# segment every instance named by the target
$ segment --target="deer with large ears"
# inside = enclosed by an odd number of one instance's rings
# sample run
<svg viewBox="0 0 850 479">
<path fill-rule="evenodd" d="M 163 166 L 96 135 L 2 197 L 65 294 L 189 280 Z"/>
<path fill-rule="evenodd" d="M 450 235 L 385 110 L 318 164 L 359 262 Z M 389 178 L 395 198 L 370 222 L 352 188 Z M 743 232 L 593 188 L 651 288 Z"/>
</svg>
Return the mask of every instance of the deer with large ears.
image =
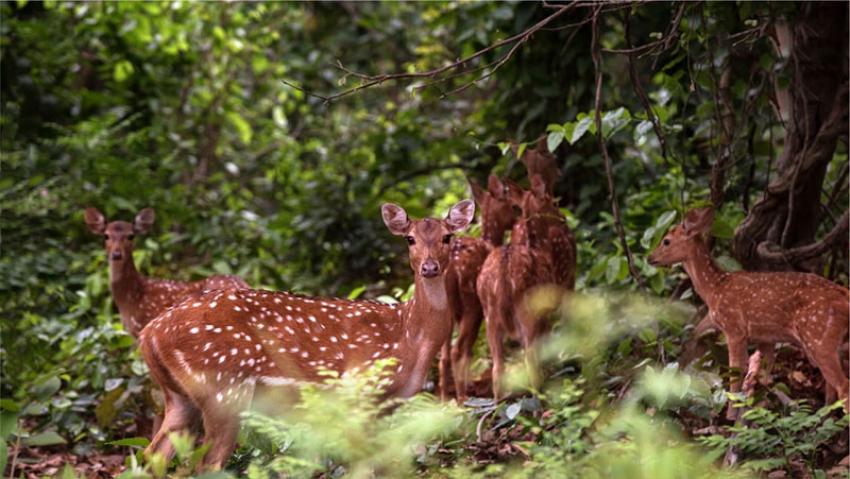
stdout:
<svg viewBox="0 0 850 479">
<path fill-rule="evenodd" d="M 575 241 L 563 217 L 554 206 L 552 197 L 547 193 L 544 181 L 539 175 L 532 176 L 532 191 L 524 191 L 514 184 L 509 185 L 512 196 L 522 211 L 512 230 L 511 243 L 493 250 L 485 261 L 477 282 L 477 291 L 483 306 L 489 346 L 493 361 L 492 373 L 494 398 L 498 399 L 503 396 L 502 377 L 504 370 L 503 342 L 505 336 L 518 339 L 524 349 L 526 363 L 533 387 L 539 384 L 536 353 L 536 342 L 549 328 L 545 318 L 549 311 L 539 311 L 527 299 L 539 288 L 546 285 L 557 286 L 564 290 L 571 290 L 574 286 L 576 266 Z"/>
<path fill-rule="evenodd" d="M 506 187 L 497 176 L 490 174 L 486 190 L 473 180 L 469 181 L 473 196 L 481 213 L 481 238 L 457 237 L 452 242 L 450 267 L 446 274 L 446 285 L 448 297 L 455 315 L 453 320 L 458 329 L 457 339 L 452 347 L 450 338 L 442 350 L 439 366 L 439 375 L 440 395 L 443 400 L 448 399 L 448 369 L 451 362 L 456 397 L 461 401 L 466 397 L 469 374 L 469 365 L 474 344 L 478 336 L 483 316 L 481 304 L 476 291 L 476 281 L 489 251 L 503 244 L 505 234 L 512 226 L 515 216 Z"/>
<path fill-rule="evenodd" d="M 380 359 L 393 358 L 397 359 L 385 395 L 408 397 L 421 390 L 434 357 L 451 335 L 453 316 L 446 292 L 445 273 L 449 265 L 453 234 L 466 228 L 474 217 L 474 202 L 465 200 L 453 206 L 445 219 L 411 220 L 403 208 L 392 204 L 382 205 L 382 217 L 390 232 L 406 239 L 415 285 L 414 297 L 406 303 L 389 305 L 373 301 L 355 301 L 332 298 L 314 298 L 280 292 L 241 289 L 211 292 L 185 301 L 152 321 L 140 335 L 141 351 L 154 379 L 163 389 L 166 405 L 163 423 L 146 450 L 147 454 L 159 453 L 169 458 L 174 452 L 167 433 L 184 429 L 202 420 L 206 443 L 211 444 L 202 467 L 218 468 L 228 459 L 236 443 L 240 412 L 250 406 L 257 388 L 323 381 L 322 370 L 331 370 L 340 374 L 367 366 Z"/>
<path fill-rule="evenodd" d="M 850 293 L 847 289 L 817 275 L 795 272 L 726 272 L 720 269 L 712 259 L 704 236 L 709 234 L 715 216 L 711 208 L 689 210 L 682 222 L 671 229 L 648 258 L 651 265 L 666 266 L 682 263 L 693 284 L 694 289 L 707 305 L 709 311 L 706 324 L 717 326 L 726 336 L 730 367 L 742 374 L 747 363 L 748 343 L 769 344 L 779 342 L 793 343 L 800 346 L 812 363 L 819 368 L 829 386 L 835 389 L 839 398 L 846 400 L 848 396 L 848 377 L 839 360 L 839 347 L 848 340 L 848 316 L 850 312 Z M 740 391 L 741 381 L 734 378 L 729 390 L 736 392 Z M 731 420 L 737 415 L 731 407 L 727 413 Z"/>
<path fill-rule="evenodd" d="M 154 210 L 147 207 L 138 213 L 132 223 L 121 221 L 107 222 L 105 216 L 95 208 L 87 208 L 84 213 L 85 222 L 91 232 L 104 238 L 109 267 L 110 289 L 120 314 L 124 329 L 135 337 L 151 320 L 188 295 L 199 294 L 206 290 L 229 288 L 249 288 L 248 284 L 238 276 L 218 275 L 194 282 L 184 282 L 144 277 L 136 269 L 133 258 L 133 243 L 135 235 L 147 233 L 153 225 L 155 217 Z"/>
</svg>

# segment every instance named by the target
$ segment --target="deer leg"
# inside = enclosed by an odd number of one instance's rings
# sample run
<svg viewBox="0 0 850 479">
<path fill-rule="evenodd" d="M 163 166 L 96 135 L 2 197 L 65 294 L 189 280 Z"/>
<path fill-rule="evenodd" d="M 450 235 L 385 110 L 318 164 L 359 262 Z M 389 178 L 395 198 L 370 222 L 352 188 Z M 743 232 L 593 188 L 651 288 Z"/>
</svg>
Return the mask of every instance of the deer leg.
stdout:
<svg viewBox="0 0 850 479">
<path fill-rule="evenodd" d="M 200 465 L 198 470 L 218 470 L 222 468 L 231 455 L 236 445 L 239 428 L 239 413 L 247 408 L 251 403 L 256 385 L 252 382 L 244 382 L 219 393 L 214 397 L 210 395 L 204 397 L 204 401 L 201 406 L 203 417 L 203 425 L 205 433 L 204 443 L 209 445 L 209 449 Z"/>
<path fill-rule="evenodd" d="M 734 393 L 740 392 L 743 377 L 748 359 L 747 350 L 747 341 L 744 339 L 732 338 L 727 335 L 729 361 L 729 365 L 732 370 L 731 375 L 730 391 Z M 727 419 L 732 420 L 736 420 L 738 416 L 738 412 L 730 402 L 727 411 Z"/>
<path fill-rule="evenodd" d="M 198 410 L 190 400 L 183 396 L 164 389 L 163 391 L 165 398 L 165 414 L 158 430 L 154 436 L 151 442 L 145 451 L 145 455 L 149 457 L 156 453 L 161 454 L 168 463 L 174 453 L 174 449 L 168 437 L 168 433 L 179 431 L 192 426 L 198 414 Z"/>
<path fill-rule="evenodd" d="M 519 322 L 526 372 L 528 376 L 528 383 L 532 390 L 537 391 L 542 381 L 540 377 L 537 356 L 535 348 L 536 344 L 536 336 L 537 323 L 540 319 L 525 305 L 518 314 L 521 316 Z"/>
<path fill-rule="evenodd" d="M 467 387 L 469 379 L 469 365 L 472 354 L 472 350 L 479 334 L 482 317 L 480 304 L 477 308 L 465 308 L 463 317 L 460 322 L 457 341 L 451 351 L 452 363 L 452 370 L 454 377 L 456 396 L 461 403 L 466 399 Z"/>
<path fill-rule="evenodd" d="M 758 343 L 757 346 L 758 351 L 761 352 L 762 358 L 763 368 L 761 368 L 761 373 L 767 381 L 768 385 L 771 381 L 771 372 L 775 362 L 776 354 L 774 344 L 765 342 L 763 343 Z"/>
<path fill-rule="evenodd" d="M 503 338 L 503 331 L 498 325 L 488 322 L 487 333 L 488 343 L 493 362 L 492 369 L 492 383 L 494 399 L 497 403 L 503 393 L 502 388 L 502 377 L 504 370 L 504 356 L 502 340 Z"/>
<path fill-rule="evenodd" d="M 827 384 L 827 388 L 835 389 L 838 400 L 848 400 L 848 387 L 850 387 L 850 382 L 843 372 L 837 352 L 837 348 L 829 352 L 826 348 L 820 350 L 826 352 L 812 355 L 815 363 L 822 373 Z M 845 410 L 849 410 L 847 401 L 845 403 Z"/>
<path fill-rule="evenodd" d="M 448 379 L 450 364 L 451 342 L 451 337 L 449 337 L 443 345 L 441 349 L 439 364 L 439 383 L 440 397 L 441 401 L 448 401 Z M 457 371 L 452 372 L 456 375 Z"/>
</svg>

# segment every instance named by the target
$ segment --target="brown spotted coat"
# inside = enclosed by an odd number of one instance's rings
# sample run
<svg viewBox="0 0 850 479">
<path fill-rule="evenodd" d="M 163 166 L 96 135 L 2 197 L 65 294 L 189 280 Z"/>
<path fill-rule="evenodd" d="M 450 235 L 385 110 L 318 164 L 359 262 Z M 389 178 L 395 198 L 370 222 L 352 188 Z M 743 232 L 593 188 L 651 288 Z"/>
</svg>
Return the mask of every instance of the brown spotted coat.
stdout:
<svg viewBox="0 0 850 479">
<path fill-rule="evenodd" d="M 94 233 L 103 236 L 109 265 L 110 289 L 121 318 L 124 329 L 134 337 L 153 319 L 178 302 L 188 296 L 197 296 L 205 291 L 228 288 L 249 288 L 248 284 L 238 276 L 224 275 L 216 275 L 199 281 L 187 282 L 145 277 L 137 271 L 133 258 L 133 242 L 135 234 L 142 234 L 148 231 L 154 220 L 153 210 L 149 208 L 142 210 L 137 216 L 133 224 L 122 221 L 114 221 L 107 224 L 104 215 L 94 208 L 87 208 L 85 212 L 85 220 L 90 230 Z"/>
<path fill-rule="evenodd" d="M 747 346 L 751 343 L 766 343 L 787 342 L 799 345 L 810 359 L 820 370 L 828 384 L 837 391 L 839 399 L 848 399 L 848 374 L 842 370 L 838 348 L 848 341 L 848 316 L 850 312 L 850 292 L 845 288 L 817 275 L 794 272 L 726 272 L 720 269 L 713 260 L 703 236 L 709 233 L 713 220 L 713 211 L 709 208 L 688 211 L 683 223 L 674 226 L 648 258 L 651 264 L 667 266 L 681 262 L 692 281 L 694 289 L 705 302 L 709 311 L 706 325 L 716 325 L 726 336 L 729 352 L 729 365 L 742 373 L 747 363 Z M 740 391 L 740 378 L 731 383 L 731 391 Z M 735 417 L 734 413 L 730 408 L 729 417 Z"/>
<path fill-rule="evenodd" d="M 466 200 L 454 206 L 445 220 L 428 219 L 412 221 L 401 207 L 389 204 L 382 206 L 383 220 L 392 233 L 404 237 L 409 245 L 410 263 L 415 275 L 415 296 L 403 305 L 329 298 L 314 298 L 281 292 L 242 289 L 210 292 L 187 300 L 153 320 L 140 335 L 141 351 L 154 379 L 163 389 L 166 405 L 163 423 L 146 451 L 172 457 L 173 449 L 167 434 L 190 427 L 201 419 L 210 448 L 203 462 L 205 467 L 219 468 L 230 455 L 235 445 L 239 422 L 239 412 L 250 406 L 257 387 L 279 387 L 323 380 L 322 370 L 330 370 L 339 375 L 361 368 L 381 359 L 394 359 L 387 396 L 409 397 L 421 389 L 434 358 L 451 334 L 452 311 L 446 293 L 444 272 L 448 266 L 452 234 L 466 227 L 474 216 L 474 202 Z"/>
</svg>

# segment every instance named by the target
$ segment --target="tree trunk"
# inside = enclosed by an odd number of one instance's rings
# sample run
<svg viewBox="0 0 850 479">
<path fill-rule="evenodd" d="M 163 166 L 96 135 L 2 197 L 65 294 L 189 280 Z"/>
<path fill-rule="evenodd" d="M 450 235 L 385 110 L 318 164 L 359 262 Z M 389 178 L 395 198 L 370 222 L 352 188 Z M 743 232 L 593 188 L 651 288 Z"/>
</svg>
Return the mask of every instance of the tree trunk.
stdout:
<svg viewBox="0 0 850 479">
<path fill-rule="evenodd" d="M 811 270 L 816 268 L 809 259 L 797 255 L 792 262 L 775 252 L 813 243 L 822 218 L 821 193 L 827 167 L 832 159 L 838 139 L 847 134 L 848 92 L 847 35 L 847 4 L 843 2 L 800 3 L 798 15 L 787 24 L 777 24 L 776 40 L 780 50 L 791 51 L 788 66 L 791 76 L 788 92 L 777 91 L 777 98 L 782 96 L 787 100 L 779 103 L 780 115 L 787 121 L 783 153 L 776 163 L 776 174 L 768 186 L 763 198 L 756 202 L 736 232 L 734 240 L 735 256 L 749 270 Z M 837 236 L 846 243 L 847 233 Z"/>
</svg>

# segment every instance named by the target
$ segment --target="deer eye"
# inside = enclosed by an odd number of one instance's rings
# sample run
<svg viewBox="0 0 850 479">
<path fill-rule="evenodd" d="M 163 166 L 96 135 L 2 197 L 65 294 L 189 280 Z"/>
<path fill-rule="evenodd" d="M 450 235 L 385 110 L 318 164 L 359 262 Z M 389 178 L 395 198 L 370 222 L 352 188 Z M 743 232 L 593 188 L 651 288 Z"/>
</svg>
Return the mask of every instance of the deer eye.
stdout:
<svg viewBox="0 0 850 479">
<path fill-rule="evenodd" d="M 128 234 L 128 239 L 132 241 L 133 240 L 135 236 L 134 234 L 130 234 L 129 236 Z"/>
<path fill-rule="evenodd" d="M 108 234 L 105 234 L 103 235 L 105 240 L 109 240 L 110 238 Z"/>
<path fill-rule="evenodd" d="M 407 241 L 409 245 L 413 245 L 415 244 L 415 240 L 413 236 L 405 236 L 405 240 Z"/>
<path fill-rule="evenodd" d="M 444 244 L 448 244 L 450 243 L 453 236 L 452 234 L 447 234 L 443 236 L 442 241 Z"/>
<path fill-rule="evenodd" d="M 665 238 L 662 243 L 663 243 L 664 246 L 669 246 L 670 242 L 670 240 Z"/>
</svg>

